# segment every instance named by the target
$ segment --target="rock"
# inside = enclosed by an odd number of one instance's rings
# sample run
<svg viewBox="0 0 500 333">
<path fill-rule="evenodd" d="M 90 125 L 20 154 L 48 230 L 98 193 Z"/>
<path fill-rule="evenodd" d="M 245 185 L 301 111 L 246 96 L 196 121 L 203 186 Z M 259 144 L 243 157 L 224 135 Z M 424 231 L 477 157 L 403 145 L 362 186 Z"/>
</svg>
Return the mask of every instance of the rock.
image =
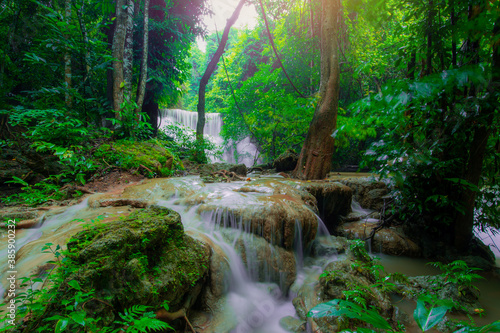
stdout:
<svg viewBox="0 0 500 333">
<path fill-rule="evenodd" d="M 280 325 L 281 327 L 289 332 L 298 333 L 305 333 L 306 331 L 306 321 L 290 316 L 287 316 L 280 319 Z"/>
<path fill-rule="evenodd" d="M 262 282 L 272 282 L 277 284 L 280 288 L 282 292 L 286 294 L 296 278 L 296 262 L 294 252 L 286 250 L 281 247 L 269 244 L 264 238 L 253 235 L 243 235 L 237 231 L 228 229 L 222 231 L 225 239 L 235 246 L 236 251 L 242 259 L 252 280 Z"/>
<path fill-rule="evenodd" d="M 316 238 L 313 243 L 312 248 L 311 254 L 318 257 L 328 256 L 329 257 L 331 256 L 345 253 L 345 252 L 348 247 L 348 243 L 347 239 L 343 237 L 330 236 L 326 237 Z"/>
<path fill-rule="evenodd" d="M 383 182 L 368 178 L 350 178 L 346 179 L 340 179 L 339 182 L 351 188 L 353 193 L 353 196 L 356 201 L 360 203 L 363 208 L 375 210 L 379 210 L 383 207 L 384 203 L 384 198 L 389 192 L 387 185 Z"/>
<path fill-rule="evenodd" d="M 410 292 L 409 295 L 413 295 L 414 301 L 422 292 L 426 292 L 436 296 L 438 298 L 436 299 L 449 300 L 460 306 L 459 311 L 464 311 L 468 314 L 473 315 L 475 314 L 475 309 L 481 309 L 482 307 L 478 300 L 479 294 L 479 290 L 469 286 L 462 286 L 455 284 L 457 283 L 446 282 L 442 276 L 418 276 L 414 277 L 408 277 L 409 283 L 405 288 L 405 292 Z"/>
<path fill-rule="evenodd" d="M 308 193 L 301 193 L 287 184 L 272 180 L 263 179 L 250 182 L 239 188 L 232 191 L 210 189 L 205 192 L 200 192 L 183 200 L 183 204 L 192 205 L 202 203 L 197 210 L 205 219 L 216 225 L 240 230 L 260 236 L 273 245 L 280 246 L 287 250 L 292 250 L 297 242 L 301 243 L 303 249 L 309 248 L 316 235 L 318 222 L 315 214 L 305 204 L 301 196 L 309 198 Z M 262 195 L 246 195 L 250 192 L 262 193 Z"/>
<path fill-rule="evenodd" d="M 352 190 L 348 187 L 338 182 L 300 182 L 298 188 L 306 191 L 316 197 L 319 214 L 329 231 L 333 233 L 340 222 L 342 216 L 346 216 L 351 212 Z"/>
<path fill-rule="evenodd" d="M 292 149 L 288 149 L 283 153 L 274 161 L 273 166 L 276 170 L 278 172 L 282 172 L 293 171 L 295 168 L 299 157 L 297 153 Z"/>
<path fill-rule="evenodd" d="M 66 281 L 76 280 L 84 290 L 95 289 L 95 299 L 105 299 L 110 306 L 94 300 L 88 301 L 85 306 L 85 311 L 93 316 L 104 318 L 101 325 L 107 325 L 114 320 L 115 311 L 139 304 L 146 304 L 159 309 L 164 301 L 169 301 L 170 311 L 176 311 L 183 307 L 186 299 L 195 285 L 202 284 L 208 272 L 210 252 L 208 247 L 184 234 L 179 214 L 169 209 L 154 206 L 147 209 L 134 212 L 125 218 L 88 229 L 75 235 L 68 244 L 73 264 L 78 269 L 66 277 Z M 62 297 L 70 297 L 76 292 L 63 283 Z"/>
<path fill-rule="evenodd" d="M 210 164 L 202 165 L 198 168 L 200 174 L 200 178 L 206 183 L 222 182 L 227 181 L 226 177 L 219 174 L 224 171 L 233 172 L 240 177 L 246 177 L 247 172 L 247 168 L 244 164 L 240 164 L 236 165 L 237 164 L 223 163 L 214 163 Z"/>
<path fill-rule="evenodd" d="M 238 175 L 244 177 L 247 175 L 248 170 L 245 164 L 238 164 L 230 167 L 228 171 L 233 172 Z"/>
<path fill-rule="evenodd" d="M 372 251 L 386 254 L 399 256 L 420 257 L 421 255 L 421 249 L 417 244 L 404 235 L 401 229 L 392 227 L 390 228 L 384 228 L 377 231 L 372 240 L 371 247 Z M 342 224 L 337 230 L 338 234 L 349 239 L 366 239 L 370 234 L 377 223 L 361 221 Z"/>
</svg>

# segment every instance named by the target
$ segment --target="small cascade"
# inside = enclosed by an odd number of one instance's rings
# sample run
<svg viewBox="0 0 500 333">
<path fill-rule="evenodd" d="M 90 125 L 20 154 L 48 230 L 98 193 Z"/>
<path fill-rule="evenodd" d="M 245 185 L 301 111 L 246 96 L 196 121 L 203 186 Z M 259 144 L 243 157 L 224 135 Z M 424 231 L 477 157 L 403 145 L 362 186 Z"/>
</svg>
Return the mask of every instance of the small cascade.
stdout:
<svg viewBox="0 0 500 333">
<path fill-rule="evenodd" d="M 222 158 L 223 159 L 211 158 L 211 162 L 244 163 L 248 168 L 261 161 L 258 159 L 259 151 L 256 145 L 252 143 L 250 137 L 247 137 L 235 144 L 231 143 L 224 147 Z M 177 123 L 187 127 L 194 131 L 196 130 L 198 116 L 197 112 L 193 112 L 179 109 L 162 109 L 160 112 L 160 128 L 166 128 L 166 126 Z M 204 134 L 208 135 L 211 141 L 218 146 L 223 146 L 224 141 L 220 134 L 223 124 L 221 113 L 205 113 L 206 123 L 204 129 Z M 237 161 L 235 155 L 239 156 Z"/>
</svg>

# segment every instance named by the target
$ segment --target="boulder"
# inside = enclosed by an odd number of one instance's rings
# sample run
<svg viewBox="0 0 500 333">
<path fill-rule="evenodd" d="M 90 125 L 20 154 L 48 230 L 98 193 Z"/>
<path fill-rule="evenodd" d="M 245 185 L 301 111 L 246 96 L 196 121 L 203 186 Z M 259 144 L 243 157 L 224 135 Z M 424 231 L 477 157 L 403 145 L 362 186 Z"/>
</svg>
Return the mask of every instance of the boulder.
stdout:
<svg viewBox="0 0 500 333">
<path fill-rule="evenodd" d="M 373 252 L 380 252 L 386 254 L 399 256 L 420 257 L 422 252 L 418 245 L 407 237 L 405 235 L 400 228 L 389 227 L 391 228 L 383 228 L 377 231 L 374 235 L 371 242 L 371 248 Z M 378 224 L 373 222 L 358 221 L 356 222 L 345 223 L 337 229 L 336 233 L 349 239 L 365 239 L 370 235 L 373 228 Z"/>
<path fill-rule="evenodd" d="M 246 177 L 248 171 L 246 166 L 243 164 L 218 163 L 217 163 L 208 164 L 199 166 L 198 170 L 200 174 L 200 178 L 206 183 L 223 182 L 228 180 L 221 174 L 223 171 L 232 172 L 239 177 Z"/>
<path fill-rule="evenodd" d="M 293 149 L 288 149 L 284 152 L 274 161 L 273 166 L 276 170 L 278 172 L 282 172 L 293 171 L 295 168 L 298 161 L 299 156 L 298 155 Z"/>
<path fill-rule="evenodd" d="M 319 215 L 330 232 L 334 232 L 340 222 L 342 217 L 346 216 L 351 212 L 352 194 L 352 190 L 347 186 L 338 182 L 307 181 L 305 182 L 300 182 L 298 186 L 299 189 L 306 191 L 316 198 Z"/>
<path fill-rule="evenodd" d="M 369 178 L 349 178 L 347 179 L 340 179 L 339 182 L 351 188 L 353 195 L 354 199 L 364 208 L 378 211 L 382 209 L 384 205 L 384 197 L 390 192 L 386 184 L 386 183 Z"/>
<path fill-rule="evenodd" d="M 184 234 L 179 214 L 169 209 L 154 206 L 147 209 L 135 211 L 127 217 L 113 221 L 96 225 L 75 235 L 68 244 L 70 266 L 74 268 L 63 276 L 64 281 L 58 289 L 58 297 L 62 300 L 72 298 L 77 291 L 69 286 L 68 282 L 77 281 L 82 290 L 94 290 L 94 298 L 86 302 L 83 309 L 90 316 L 103 318 L 98 324 L 106 326 L 114 321 L 116 313 L 137 304 L 148 305 L 155 309 L 161 308 L 164 302 L 168 300 L 172 312 L 194 303 L 198 295 L 192 291 L 203 284 L 208 272 L 210 249 L 198 241 Z M 44 313 L 48 317 L 58 313 L 59 309 L 53 307 Z"/>
</svg>

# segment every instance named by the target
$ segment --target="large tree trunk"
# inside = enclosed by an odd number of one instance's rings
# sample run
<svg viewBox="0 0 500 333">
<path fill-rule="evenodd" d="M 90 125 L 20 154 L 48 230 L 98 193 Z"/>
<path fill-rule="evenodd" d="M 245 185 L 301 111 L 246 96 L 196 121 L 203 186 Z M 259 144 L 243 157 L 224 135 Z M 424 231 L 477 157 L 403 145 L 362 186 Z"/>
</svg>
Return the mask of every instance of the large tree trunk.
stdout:
<svg viewBox="0 0 500 333">
<path fill-rule="evenodd" d="M 125 84 L 124 89 L 124 93 L 126 101 L 131 101 L 132 87 L 133 61 L 133 41 L 134 27 L 133 22 L 135 10 L 134 9 L 134 0 L 127 0 L 127 5 L 126 14 L 127 18 L 126 29 L 126 35 L 124 49 L 124 80 Z"/>
<path fill-rule="evenodd" d="M 312 120 L 294 173 L 295 177 L 303 179 L 324 179 L 331 167 L 331 161 L 334 150 L 334 139 L 332 135 L 336 127 L 339 96 L 339 70 L 338 37 L 339 24 L 341 7 L 340 0 L 322 0 L 321 56 L 320 100 L 317 106 Z"/>
<path fill-rule="evenodd" d="M 203 134 L 205 123 L 205 99 L 206 87 L 209 79 L 215 70 L 218 63 L 224 51 L 228 38 L 229 32 L 232 26 L 238 18 L 241 10 L 246 0 L 240 0 L 238 4 L 231 17 L 227 20 L 226 24 L 221 40 L 217 49 L 215 53 L 209 63 L 201 79 L 199 89 L 199 96 L 197 108 L 198 116 L 196 132 L 196 137 L 198 142 L 203 142 Z M 205 157 L 201 157 L 202 160 L 206 159 Z"/>
<path fill-rule="evenodd" d="M 492 101 L 485 106 L 476 120 L 477 124 L 475 129 L 467 164 L 465 180 L 471 184 L 478 186 L 482 171 L 483 163 L 489 136 L 491 134 L 496 105 L 495 97 L 492 98 Z M 464 214 L 458 214 L 454 227 L 455 238 L 454 241 L 455 248 L 460 252 L 465 252 L 469 247 L 473 233 L 474 217 L 474 211 L 477 192 L 464 187 L 463 192 L 461 197 L 464 210 Z M 500 87 L 500 46 L 498 42 L 493 44 L 492 67 L 492 77 L 488 89 L 492 97 Z M 497 40 L 500 35 L 500 16 L 496 21 L 494 27 L 492 40 Z"/>
<path fill-rule="evenodd" d="M 136 116 L 137 120 L 139 117 L 139 113 L 142 109 L 144 101 L 146 86 L 148 68 L 147 64 L 148 58 L 149 29 L 149 6 L 150 2 L 149 0 L 145 0 L 144 15 L 143 45 L 141 63 L 140 77 L 137 92 L 136 104 L 137 102 Z M 150 122 L 157 122 L 157 119 L 150 118 Z"/>
<path fill-rule="evenodd" d="M 71 60 L 71 54 L 69 48 L 67 48 L 64 55 L 64 59 L 65 77 L 64 76 L 65 84 L 65 90 L 66 88 L 65 97 L 65 103 L 68 109 L 71 107 L 72 101 L 71 94 L 68 92 L 71 88 L 72 75 Z M 65 0 L 65 19 L 66 27 L 69 32 L 69 26 L 71 19 L 71 0 Z M 65 38 L 67 39 L 70 37 L 66 33 Z"/>
<path fill-rule="evenodd" d="M 113 39 L 112 51 L 113 63 L 113 107 L 115 114 L 115 118 L 119 119 L 120 117 L 121 106 L 124 100 L 124 68 L 123 64 L 124 56 L 124 51 L 126 32 L 127 14 L 124 8 L 126 4 L 126 0 L 116 0 L 116 23 Z"/>
</svg>

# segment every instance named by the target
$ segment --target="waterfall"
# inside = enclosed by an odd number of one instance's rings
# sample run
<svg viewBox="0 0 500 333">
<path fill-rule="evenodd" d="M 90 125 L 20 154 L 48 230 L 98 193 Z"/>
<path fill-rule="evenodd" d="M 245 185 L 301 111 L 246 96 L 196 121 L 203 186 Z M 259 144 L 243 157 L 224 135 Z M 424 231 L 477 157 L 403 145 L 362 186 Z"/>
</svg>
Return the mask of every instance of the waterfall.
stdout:
<svg viewBox="0 0 500 333">
<path fill-rule="evenodd" d="M 231 142 L 226 146 L 223 147 L 223 154 L 221 159 L 211 157 L 211 162 L 243 163 L 248 167 L 252 166 L 256 163 L 262 162 L 258 158 L 259 151 L 256 145 L 252 143 L 250 137 L 247 137 L 235 144 Z M 161 128 L 166 128 L 167 125 L 171 125 L 177 123 L 189 128 L 195 132 L 198 116 L 197 112 L 193 112 L 179 109 L 160 109 L 160 120 Z M 218 146 L 223 146 L 224 141 L 220 134 L 223 124 L 221 113 L 206 113 L 206 123 L 204 129 L 204 134 L 208 135 L 211 141 Z M 235 145 L 236 147 L 236 155 L 235 152 Z"/>
</svg>

